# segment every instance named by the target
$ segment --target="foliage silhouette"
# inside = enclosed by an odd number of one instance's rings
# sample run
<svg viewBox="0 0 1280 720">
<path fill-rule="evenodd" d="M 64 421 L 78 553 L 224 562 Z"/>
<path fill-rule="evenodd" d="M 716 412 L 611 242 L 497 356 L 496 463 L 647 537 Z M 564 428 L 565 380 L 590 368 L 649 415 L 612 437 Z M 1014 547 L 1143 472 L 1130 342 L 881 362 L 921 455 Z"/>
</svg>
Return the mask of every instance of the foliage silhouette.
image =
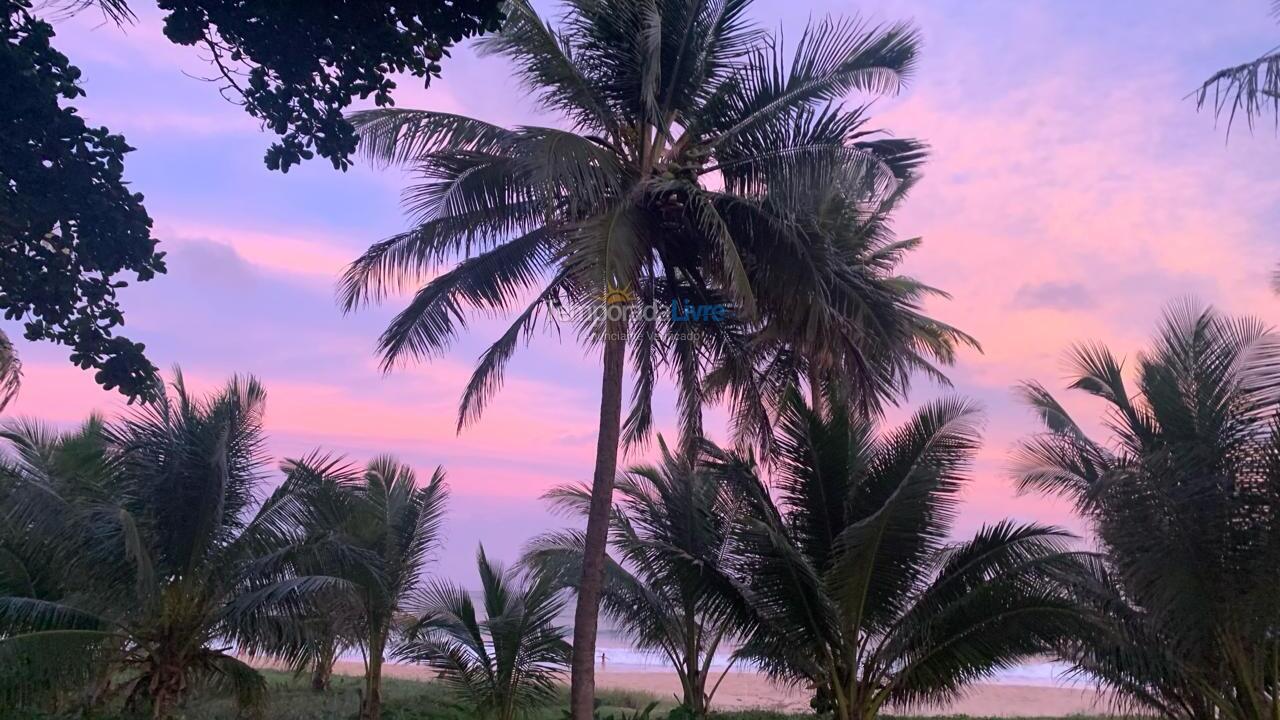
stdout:
<svg viewBox="0 0 1280 720">
<path fill-rule="evenodd" d="M 629 443 L 642 442 L 652 430 L 652 391 L 665 370 L 677 377 L 684 440 L 690 445 L 701 433 L 703 362 L 712 355 L 745 351 L 740 331 L 719 322 L 684 327 L 659 314 L 629 318 L 631 307 L 673 302 L 732 303 L 743 318 L 764 322 L 789 310 L 789 298 L 822 290 L 811 284 L 776 285 L 769 269 L 804 263 L 812 238 L 823 230 L 809 203 L 795 201 L 821 191 L 867 202 L 891 193 L 923 158 L 920 143 L 875 136 L 862 109 L 845 109 L 840 99 L 855 91 L 875 96 L 896 93 L 914 68 L 919 38 L 911 27 L 825 19 L 811 23 L 791 52 L 746 19 L 749 0 L 665 0 L 648 4 L 621 0 L 569 4 L 558 28 L 547 23 L 523 0 L 508 3 L 503 31 L 479 40 L 481 52 L 505 57 L 541 105 L 565 118 L 570 128 L 502 127 L 467 117 L 424 110 L 376 110 L 354 114 L 363 152 L 380 162 L 410 166 L 422 179 L 404 192 L 415 227 L 374 245 L 350 266 L 340 286 L 340 302 L 349 311 L 411 288 L 415 294 L 382 335 L 378 348 L 385 365 L 442 354 L 472 314 L 518 313 L 508 331 L 484 353 L 463 397 L 459 426 L 475 420 L 502 382 L 505 366 L 517 347 L 541 329 L 558 329 L 557 306 L 575 309 L 569 321 L 587 347 L 602 349 L 601 409 L 583 568 L 574 625 L 573 717 L 586 720 L 592 712 L 595 637 L 612 491 L 623 427 L 622 384 L 628 350 L 637 379 L 624 434 Z M 604 306 L 605 293 L 625 293 L 635 301 Z"/>
<path fill-rule="evenodd" d="M 1043 385 L 1028 382 L 1021 390 L 1044 424 L 1045 431 L 1024 441 L 1017 456 L 1017 476 L 1022 488 L 1065 496 L 1090 522 L 1105 560 L 1079 588 L 1080 601 L 1093 608 L 1099 629 L 1067 641 L 1060 650 L 1079 672 L 1118 692 L 1130 705 L 1168 717 L 1254 719 L 1273 716 L 1277 705 L 1280 609 L 1271 570 L 1280 562 L 1280 425 L 1280 380 L 1277 339 L 1258 319 L 1229 318 L 1189 302 L 1171 306 L 1151 348 L 1136 358 L 1129 387 L 1123 363 L 1101 345 L 1082 345 L 1072 350 L 1073 388 L 1104 401 L 1103 425 L 1110 436 L 1107 442 L 1093 441 Z"/>
<path fill-rule="evenodd" d="M 340 551 L 331 540 L 308 538 L 298 530 L 319 507 L 287 481 L 263 500 L 257 497 L 263 476 L 261 417 L 265 392 L 253 378 L 236 379 L 206 398 L 191 395 L 179 373 L 169 393 L 109 425 L 93 419 L 81 432 L 62 436 L 32 423 L 17 423 L 4 432 L 13 456 L 0 471 L 4 518 L 0 542 L 5 571 L 0 574 L 0 696 L 6 706 L 32 702 L 59 690 L 86 688 L 90 706 L 123 693 L 125 706 L 149 709 L 153 718 L 168 718 L 191 689 L 203 686 L 231 690 L 243 707 L 261 704 L 265 687 L 261 676 L 229 650 L 252 655 L 268 648 L 301 646 L 312 597 L 347 586 L 339 577 L 297 573 L 317 556 L 333 557 Z"/>
<path fill-rule="evenodd" d="M 738 654 L 777 679 L 815 687 L 814 709 L 840 720 L 873 718 L 891 703 L 898 709 L 944 702 L 994 672 L 1054 648 L 1056 643 L 1089 625 L 1068 591 L 1089 558 L 1068 548 L 1068 533 L 1053 527 L 1005 521 L 982 527 L 967 541 L 949 542 L 960 492 L 978 442 L 976 408 L 963 400 L 945 399 L 924 406 L 900 428 L 882 432 L 835 405 L 827 418 L 819 417 L 794 394 L 782 418 L 772 479 L 776 501 L 749 457 L 713 451 L 716 473 L 742 493 L 749 506 L 733 552 L 739 576 L 747 580 L 756 614 L 753 630 Z"/>
</svg>

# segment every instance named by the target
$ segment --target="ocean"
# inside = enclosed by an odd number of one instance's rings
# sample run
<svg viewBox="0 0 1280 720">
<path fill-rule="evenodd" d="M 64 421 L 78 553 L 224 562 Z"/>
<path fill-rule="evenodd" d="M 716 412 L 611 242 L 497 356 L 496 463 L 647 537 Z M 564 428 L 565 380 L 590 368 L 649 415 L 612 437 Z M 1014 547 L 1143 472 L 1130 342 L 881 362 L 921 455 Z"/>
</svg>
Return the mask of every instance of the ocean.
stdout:
<svg viewBox="0 0 1280 720">
<path fill-rule="evenodd" d="M 636 649 L 614 629 L 607 626 L 606 620 L 602 618 L 597 643 L 597 667 L 602 667 L 600 654 L 604 654 L 604 668 L 616 671 L 647 672 L 668 672 L 672 668 L 665 656 Z M 1089 687 L 1088 683 L 1064 676 L 1068 666 L 1062 663 L 1046 659 L 1026 663 L 998 672 L 988 681 L 997 684 L 1054 687 Z M 733 648 L 729 648 L 717 653 L 712 662 L 712 672 L 724 670 L 728 665 Z M 749 671 L 752 667 L 740 661 L 734 664 L 733 670 Z"/>
</svg>

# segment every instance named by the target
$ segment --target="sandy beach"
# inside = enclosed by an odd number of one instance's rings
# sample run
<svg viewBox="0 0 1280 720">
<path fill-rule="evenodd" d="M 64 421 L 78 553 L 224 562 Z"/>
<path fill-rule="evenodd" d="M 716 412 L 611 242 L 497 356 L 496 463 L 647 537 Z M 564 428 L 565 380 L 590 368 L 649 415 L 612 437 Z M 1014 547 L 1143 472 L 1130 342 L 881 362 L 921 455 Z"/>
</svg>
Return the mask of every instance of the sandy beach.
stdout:
<svg viewBox="0 0 1280 720">
<path fill-rule="evenodd" d="M 945 706 L 928 708 L 890 709 L 894 714 L 996 716 L 1000 717 L 1059 716 L 1107 713 L 1107 700 L 1094 690 L 1041 686 L 984 684 L 975 686 L 963 699 Z M 713 706 L 722 709 L 758 708 L 800 712 L 809 710 L 810 695 L 807 691 L 775 685 L 756 673 L 744 672 L 729 672 L 713 697 Z M 604 688 L 641 690 L 665 697 L 672 697 L 679 693 L 679 685 L 674 675 L 666 673 L 597 670 L 597 686 Z"/>
<path fill-rule="evenodd" d="M 1035 717 L 1108 714 L 1107 698 L 1092 689 L 1021 685 L 984 684 L 976 686 L 960 700 L 943 706 L 905 709 L 889 709 L 892 713 L 935 716 L 958 715 L 1006 717 Z M 805 691 L 775 685 L 756 673 L 731 671 L 725 677 L 714 697 L 713 706 L 719 709 L 740 709 L 753 708 L 801 712 L 808 710 L 809 695 Z M 664 698 L 673 698 L 679 694 L 679 684 L 673 674 L 659 672 L 614 671 L 597 669 L 597 685 L 601 688 L 640 691 Z M 435 674 L 421 667 L 402 665 L 386 665 L 384 671 L 385 676 L 414 679 L 430 679 Z M 334 671 L 346 675 L 360 675 L 363 671 L 361 663 L 340 661 Z"/>
</svg>

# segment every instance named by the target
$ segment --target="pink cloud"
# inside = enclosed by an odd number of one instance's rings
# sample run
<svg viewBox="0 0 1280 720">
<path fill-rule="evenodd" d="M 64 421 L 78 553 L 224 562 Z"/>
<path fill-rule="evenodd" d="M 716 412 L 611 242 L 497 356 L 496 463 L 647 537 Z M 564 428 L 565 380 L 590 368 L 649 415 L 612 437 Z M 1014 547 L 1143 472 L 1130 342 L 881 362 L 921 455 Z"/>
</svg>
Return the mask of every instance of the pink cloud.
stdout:
<svg viewBox="0 0 1280 720">
<path fill-rule="evenodd" d="M 211 225 L 178 220 L 160 223 L 156 233 L 165 237 L 167 241 L 181 243 L 189 239 L 216 242 L 230 247 L 244 260 L 266 271 L 300 276 L 311 281 L 333 284 L 341 272 L 357 255 L 348 247 L 326 236 L 324 230 L 306 234 L 260 229 Z"/>
</svg>

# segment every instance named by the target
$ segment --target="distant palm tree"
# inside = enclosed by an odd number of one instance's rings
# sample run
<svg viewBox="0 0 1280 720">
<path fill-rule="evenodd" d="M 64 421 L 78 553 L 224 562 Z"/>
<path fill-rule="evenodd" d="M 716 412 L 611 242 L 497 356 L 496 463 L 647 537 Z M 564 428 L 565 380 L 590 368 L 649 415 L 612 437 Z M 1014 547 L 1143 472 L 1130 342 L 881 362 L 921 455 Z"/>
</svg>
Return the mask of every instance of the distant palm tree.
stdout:
<svg viewBox="0 0 1280 720">
<path fill-rule="evenodd" d="M 1106 561 L 1091 582 L 1080 586 L 1081 597 L 1095 608 L 1102 629 L 1067 643 L 1062 650 L 1078 671 L 1113 689 L 1132 704 L 1166 717 L 1239 720 L 1273 719 L 1280 705 L 1280 601 L 1273 571 L 1280 566 L 1280 350 L 1277 337 L 1255 318 L 1231 319 L 1189 303 L 1170 308 L 1152 348 L 1138 356 L 1130 374 L 1105 347 L 1085 344 L 1071 354 L 1075 378 L 1070 387 L 1101 399 L 1107 405 L 1103 423 L 1110 437 L 1105 443 L 1091 439 L 1043 386 L 1028 382 L 1022 392 L 1045 424 L 1046 431 L 1023 442 L 1018 455 L 1018 477 L 1022 487 L 1066 496 L 1090 522 Z M 1131 389 L 1124 380 L 1127 373 L 1137 381 Z"/>
<path fill-rule="evenodd" d="M 377 160 L 408 165 L 425 179 L 404 194 L 417 223 L 414 229 L 374 245 L 350 267 L 339 291 L 348 310 L 410 288 L 416 293 L 379 340 L 385 364 L 443 353 L 471 312 L 496 313 L 523 306 L 510 328 L 483 356 L 462 400 L 461 423 L 472 421 L 501 384 L 504 367 L 519 343 L 555 320 L 553 307 L 567 303 L 580 309 L 577 328 L 584 342 L 603 351 L 602 399 L 584 569 L 575 619 L 572 713 L 575 720 L 589 720 L 593 710 L 595 637 L 613 482 L 623 430 L 622 399 L 625 358 L 630 347 L 637 378 L 627 435 L 642 438 L 652 425 L 649 409 L 656 377 L 671 368 L 681 383 L 681 410 L 686 426 L 698 424 L 702 398 L 696 383 L 704 343 L 729 342 L 709 322 L 690 329 L 668 317 L 627 312 L 642 303 L 732 303 L 743 318 L 767 318 L 787 310 L 786 297 L 820 291 L 815 286 L 771 286 L 770 269 L 801 261 L 809 246 L 803 229 L 816 227 L 799 199 L 822 188 L 840 188 L 852 197 L 871 199 L 890 191 L 922 158 L 916 142 L 871 137 L 863 110 L 844 110 L 838 102 L 853 90 L 878 95 L 896 92 L 914 66 L 919 40 L 913 28 L 824 20 L 808 27 L 788 60 L 780 38 L 770 38 L 745 19 L 750 0 L 610 0 L 569 4 L 560 30 L 545 23 L 524 0 L 509 2 L 503 31 L 479 40 L 480 50 L 511 59 L 518 75 L 546 109 L 562 114 L 570 128 L 502 127 L 449 113 L 384 109 L 355 115 L 364 152 Z M 599 299 L 618 300 L 612 315 Z"/>
<path fill-rule="evenodd" d="M 524 579 L 487 559 L 482 546 L 477 556 L 484 616 L 478 615 L 470 592 L 465 587 L 441 581 L 427 585 L 416 599 L 416 619 L 405 629 L 404 638 L 395 651 L 397 659 L 425 664 L 439 671 L 440 681 L 453 689 L 481 720 L 514 720 L 555 701 L 562 673 L 568 668 L 570 653 L 566 629 L 555 624 L 565 605 L 550 577 Z"/>
<path fill-rule="evenodd" d="M 312 691 L 323 693 L 330 689 L 335 666 L 340 656 L 348 650 L 361 647 L 360 620 L 362 613 L 361 604 L 348 593 L 331 593 L 326 596 L 315 598 L 313 611 L 307 619 L 307 644 L 295 656 L 294 667 L 298 674 L 309 673 Z"/>
<path fill-rule="evenodd" d="M 0 410 L 4 409 L 15 397 L 21 385 L 22 371 L 22 363 L 8 336 L 0 329 Z"/>
<path fill-rule="evenodd" d="M 725 452 L 714 453 L 716 472 L 741 491 L 749 504 L 733 550 L 740 575 L 749 582 L 758 625 L 738 654 L 778 679 L 815 687 L 814 708 L 839 720 L 874 718 L 890 703 L 900 708 L 945 701 L 991 673 L 1049 649 L 1081 624 L 1060 580 L 1077 572 L 1080 558 L 1065 546 L 1070 535 L 1051 527 L 1003 522 L 982 528 L 969 541 L 949 542 L 966 468 L 979 444 L 974 406 L 960 400 L 942 400 L 923 407 L 902 427 L 882 433 L 837 405 L 822 419 L 794 395 L 781 420 L 771 494 L 749 459 Z"/>
<path fill-rule="evenodd" d="M 1198 107 L 1211 106 L 1216 115 L 1228 114 L 1228 128 L 1240 112 L 1250 126 L 1269 111 L 1280 119 L 1280 48 L 1273 48 L 1252 61 L 1220 70 L 1207 79 L 1196 92 Z M 1280 0 L 1272 0 L 1272 14 L 1280 20 Z"/>
<path fill-rule="evenodd" d="M 376 720 L 380 717 L 382 668 L 393 640 L 398 619 L 406 610 L 406 603 L 425 586 L 421 573 L 439 543 L 448 494 L 443 468 L 437 468 L 425 485 L 419 487 L 415 470 L 387 456 L 376 458 L 363 468 L 355 468 L 321 455 L 286 462 L 287 476 L 300 487 L 308 487 L 310 494 L 335 498 L 336 512 L 326 517 L 315 516 L 307 534 L 316 538 L 331 534 L 341 540 L 341 546 L 365 553 L 371 564 L 353 563 L 330 571 L 345 577 L 357 590 L 354 604 L 343 596 L 329 597 L 321 615 L 312 619 L 325 626 L 301 657 L 313 663 L 320 675 L 326 674 L 343 643 L 350 640 L 363 651 L 365 659 L 365 683 L 360 713 L 361 720 Z M 335 558 L 321 558 L 321 564 L 335 565 Z"/>
<path fill-rule="evenodd" d="M 21 540 L 20 554 L 57 561 L 62 574 L 54 583 L 8 584 L 0 601 L 0 695 L 9 700 L 31 699 L 33 691 L 101 684 L 92 694 L 96 700 L 127 689 L 126 706 L 149 706 L 153 718 L 168 718 L 190 689 L 201 685 L 231 689 L 242 706 L 261 704 L 265 689 L 264 678 L 229 651 L 231 647 L 251 654 L 268 644 L 283 645 L 303 632 L 309 596 L 343 586 L 340 579 L 294 572 L 314 548 L 294 531 L 308 506 L 287 482 L 263 501 L 255 495 L 264 477 L 261 418 L 265 392 L 254 379 L 238 379 L 204 399 L 189 393 L 179 373 L 172 393 L 107 426 L 90 425 L 82 436 L 47 441 L 40 433 L 15 430 L 7 435 L 15 460 L 5 468 L 4 521 Z"/>
<path fill-rule="evenodd" d="M 742 504 L 719 482 L 686 456 L 675 456 L 660 441 L 661 465 L 633 467 L 619 478 L 610 541 L 613 553 L 607 557 L 602 610 L 635 647 L 661 654 L 672 666 L 681 682 L 681 703 L 696 717 L 705 717 L 718 684 L 711 677 L 711 665 L 718 651 L 729 651 L 749 617 L 740 584 L 729 575 L 729 543 Z M 581 531 L 550 532 L 532 540 L 527 550 L 524 562 L 572 587 L 580 580 L 584 541 Z M 585 517 L 590 508 L 590 487 L 581 485 L 560 487 L 547 494 L 553 503 Z"/>
<path fill-rule="evenodd" d="M 350 517 L 355 494 L 350 487 L 360 480 L 359 470 L 339 458 L 315 452 L 301 459 L 285 459 L 280 466 L 288 482 L 298 487 L 316 510 L 305 517 L 306 524 L 298 529 L 312 542 L 331 537 L 341 537 L 345 544 L 332 556 L 314 555 L 307 560 L 314 566 L 305 570 L 348 576 L 354 583 L 377 582 L 379 558 L 364 549 L 355 547 L 343 527 Z M 312 689 L 322 693 L 329 689 L 335 664 L 343 652 L 360 646 L 364 630 L 361 620 L 363 616 L 363 603 L 358 593 L 338 591 L 319 594 L 313 599 L 311 611 L 306 619 L 307 631 L 300 645 L 273 649 L 275 654 L 287 657 L 298 675 L 310 672 Z M 348 552 L 362 555 L 361 561 L 353 566 L 346 556 Z"/>
</svg>

